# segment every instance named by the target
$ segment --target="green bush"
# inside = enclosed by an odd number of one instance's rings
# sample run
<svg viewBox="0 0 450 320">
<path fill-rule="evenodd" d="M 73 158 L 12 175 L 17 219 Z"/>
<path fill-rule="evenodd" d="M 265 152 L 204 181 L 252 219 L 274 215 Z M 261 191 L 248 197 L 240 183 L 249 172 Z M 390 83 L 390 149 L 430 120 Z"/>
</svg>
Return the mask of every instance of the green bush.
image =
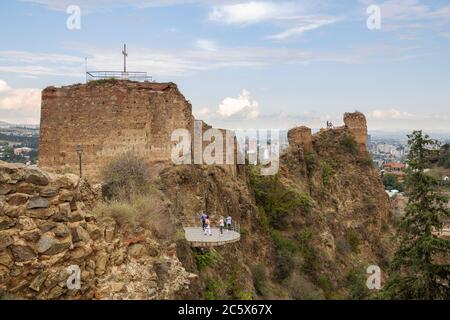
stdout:
<svg viewBox="0 0 450 320">
<path fill-rule="evenodd" d="M 353 137 L 353 136 L 347 134 L 341 139 L 340 143 L 342 147 L 346 152 L 350 154 L 355 155 L 358 153 L 358 149 L 357 144 Z"/>
<path fill-rule="evenodd" d="M 332 299 L 334 293 L 334 289 L 333 285 L 331 281 L 327 276 L 323 275 L 319 276 L 316 282 L 317 282 L 317 284 L 323 291 L 326 299 Z"/>
<path fill-rule="evenodd" d="M 301 254 L 304 259 L 303 265 L 302 266 L 302 270 L 316 280 L 317 273 L 320 269 L 320 257 L 315 248 L 312 244 L 313 236 L 313 231 L 309 229 L 305 229 L 297 235 L 298 248 L 299 248 Z"/>
<path fill-rule="evenodd" d="M 311 175 L 311 173 L 315 171 L 318 165 L 317 162 L 317 157 L 315 153 L 307 151 L 306 153 L 305 151 L 305 160 L 307 169 L 309 174 Z"/>
<path fill-rule="evenodd" d="M 369 294 L 369 291 L 366 285 L 366 279 L 364 274 L 359 272 L 355 270 L 352 270 L 347 273 L 345 280 L 345 285 L 349 292 L 347 298 L 353 300 L 362 300 L 368 298 Z"/>
<path fill-rule="evenodd" d="M 276 251 L 276 266 L 277 266 L 275 274 L 276 278 L 281 281 L 289 277 L 292 272 L 294 265 L 293 256 L 298 250 L 296 243 L 292 240 L 284 237 L 281 233 L 275 230 L 271 230 L 271 236 L 274 242 Z"/>
<path fill-rule="evenodd" d="M 253 283 L 255 290 L 258 295 L 260 295 L 264 296 L 266 293 L 267 274 L 266 269 L 264 265 L 260 263 L 253 268 L 252 273 Z"/>
<path fill-rule="evenodd" d="M 283 251 L 288 252 L 292 254 L 297 252 L 298 248 L 295 242 L 295 241 L 292 240 L 284 237 L 280 232 L 273 230 L 271 233 L 272 238 L 274 242 L 275 246 L 278 251 Z"/>
<path fill-rule="evenodd" d="M 226 285 L 223 281 L 219 280 L 214 280 L 210 279 L 206 281 L 205 299 L 208 300 L 222 300 L 226 298 Z"/>
<path fill-rule="evenodd" d="M 294 262 L 293 257 L 291 253 L 286 251 L 277 251 L 276 254 L 276 265 L 275 276 L 277 280 L 282 281 L 288 278 L 292 272 L 295 265 Z"/>
<path fill-rule="evenodd" d="M 272 228 L 279 230 L 284 230 L 288 225 L 287 219 L 291 213 L 298 209 L 302 210 L 305 213 L 309 213 L 311 206 L 311 199 L 308 194 L 302 193 L 287 187 L 281 183 L 279 175 L 269 176 L 262 176 L 257 173 L 256 169 L 250 167 L 248 170 L 249 183 L 254 193 L 257 206 L 264 210 L 259 210 L 262 222 L 267 222 L 269 229 Z"/>
<path fill-rule="evenodd" d="M 374 167 L 374 164 L 372 156 L 370 154 L 366 154 L 365 156 L 359 158 L 358 161 L 360 164 L 371 167 Z"/>
<path fill-rule="evenodd" d="M 359 233 L 357 231 L 353 230 L 348 230 L 346 234 L 346 238 L 352 252 L 356 253 L 358 252 L 358 248 L 361 242 L 361 237 Z"/>
<path fill-rule="evenodd" d="M 323 186 L 326 188 L 328 188 L 330 184 L 330 181 L 333 175 L 334 175 L 334 171 L 331 165 L 326 162 L 323 162 L 322 167 L 322 176 Z"/>
<path fill-rule="evenodd" d="M 213 250 L 209 251 L 201 252 L 194 252 L 194 257 L 197 265 L 199 269 L 203 269 L 214 264 L 222 259 L 222 257 L 217 251 Z"/>
<path fill-rule="evenodd" d="M 398 181 L 397 175 L 388 173 L 383 176 L 382 180 L 385 187 L 385 189 L 390 190 L 394 190 L 394 189 L 399 191 L 402 192 L 404 191 L 404 185 Z"/>
<path fill-rule="evenodd" d="M 108 78 L 104 79 L 92 80 L 87 83 L 90 85 L 97 85 L 110 84 L 114 84 L 118 82 L 118 80 L 114 78 Z"/>
</svg>

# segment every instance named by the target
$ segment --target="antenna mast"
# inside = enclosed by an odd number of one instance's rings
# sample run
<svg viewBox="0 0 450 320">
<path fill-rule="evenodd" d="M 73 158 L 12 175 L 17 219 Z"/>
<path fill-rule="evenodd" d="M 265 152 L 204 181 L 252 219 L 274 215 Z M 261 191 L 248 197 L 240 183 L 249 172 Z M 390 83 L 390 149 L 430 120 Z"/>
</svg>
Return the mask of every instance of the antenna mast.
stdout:
<svg viewBox="0 0 450 320">
<path fill-rule="evenodd" d="M 126 70 L 126 58 L 128 55 L 128 53 L 126 51 L 126 44 L 124 44 L 124 48 L 122 52 L 122 53 L 124 57 L 124 73 L 128 72 Z"/>
</svg>

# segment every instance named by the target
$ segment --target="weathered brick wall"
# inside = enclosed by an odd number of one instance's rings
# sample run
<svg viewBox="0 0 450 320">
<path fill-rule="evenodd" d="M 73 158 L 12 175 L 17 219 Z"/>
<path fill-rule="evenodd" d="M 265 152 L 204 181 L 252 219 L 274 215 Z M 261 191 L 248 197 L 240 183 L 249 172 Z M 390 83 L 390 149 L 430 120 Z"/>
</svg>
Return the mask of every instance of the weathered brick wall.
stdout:
<svg viewBox="0 0 450 320">
<path fill-rule="evenodd" d="M 83 166 L 85 175 L 94 179 L 98 178 L 100 169 L 115 156 L 126 151 L 132 150 L 149 161 L 149 163 L 170 160 L 172 144 L 170 140 L 173 129 L 184 128 L 192 131 L 194 118 L 191 105 L 179 91 L 176 85 L 172 83 L 143 83 L 127 81 L 106 81 L 68 86 L 59 88 L 49 87 L 42 92 L 40 152 L 40 167 L 48 169 L 61 169 L 68 166 L 73 172 L 78 172 L 78 159 L 75 145 L 80 144 L 83 150 Z"/>
</svg>

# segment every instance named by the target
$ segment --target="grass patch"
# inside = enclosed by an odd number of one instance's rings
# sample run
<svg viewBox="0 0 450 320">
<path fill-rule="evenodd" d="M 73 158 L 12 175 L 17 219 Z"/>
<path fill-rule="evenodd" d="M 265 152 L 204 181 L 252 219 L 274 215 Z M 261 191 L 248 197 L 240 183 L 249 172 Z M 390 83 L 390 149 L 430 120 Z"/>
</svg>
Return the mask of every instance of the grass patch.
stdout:
<svg viewBox="0 0 450 320">
<path fill-rule="evenodd" d="M 317 169 L 318 165 L 317 157 L 315 153 L 313 152 L 308 151 L 304 153 L 305 157 L 305 161 L 306 165 L 309 175 L 310 175 Z"/>
<path fill-rule="evenodd" d="M 105 200 L 100 202 L 90 211 L 94 216 L 101 219 L 107 217 L 112 217 L 123 232 L 132 233 L 139 227 L 150 231 L 154 237 L 162 241 L 167 241 L 175 239 L 176 232 L 174 223 L 171 219 L 168 209 L 159 191 L 151 189 L 144 193 L 131 194 L 124 198 L 115 198 L 112 200 Z"/>
<path fill-rule="evenodd" d="M 253 283 L 255 290 L 258 295 L 265 296 L 267 292 L 267 273 L 266 269 L 264 265 L 260 263 L 253 268 L 252 273 Z"/>
<path fill-rule="evenodd" d="M 347 273 L 345 280 L 345 285 L 348 290 L 348 294 L 347 298 L 353 300 L 360 300 L 367 299 L 369 295 L 369 291 L 366 285 L 366 279 L 365 274 L 361 273 L 356 270 L 352 270 Z"/>
<path fill-rule="evenodd" d="M 205 298 L 207 300 L 224 300 L 226 297 L 226 285 L 223 281 L 219 280 L 214 280 L 210 279 L 206 281 Z"/>
<path fill-rule="evenodd" d="M 353 136 L 346 134 L 341 140 L 340 142 L 341 146 L 344 150 L 346 152 L 350 154 L 354 155 L 358 154 L 358 149 L 357 144 L 353 137 Z"/>
<path fill-rule="evenodd" d="M 353 230 L 348 230 L 346 234 L 346 239 L 348 242 L 351 252 L 356 253 L 360 252 L 359 251 L 358 248 L 361 242 L 361 237 L 359 233 L 357 231 Z"/>
<path fill-rule="evenodd" d="M 333 167 L 327 162 L 323 162 L 322 165 L 322 179 L 323 185 L 325 188 L 329 188 L 331 179 L 332 177 L 335 173 Z"/>
<path fill-rule="evenodd" d="M 217 251 L 213 249 L 214 250 L 202 252 L 194 252 L 194 257 L 197 265 L 199 269 L 203 269 L 211 266 L 222 259 L 222 257 Z"/>
<path fill-rule="evenodd" d="M 319 255 L 316 250 L 312 244 L 313 236 L 313 232 L 309 229 L 305 229 L 297 235 L 297 240 L 300 252 L 304 260 L 302 267 L 303 271 L 317 281 L 317 273 L 320 269 L 320 259 Z"/>
</svg>

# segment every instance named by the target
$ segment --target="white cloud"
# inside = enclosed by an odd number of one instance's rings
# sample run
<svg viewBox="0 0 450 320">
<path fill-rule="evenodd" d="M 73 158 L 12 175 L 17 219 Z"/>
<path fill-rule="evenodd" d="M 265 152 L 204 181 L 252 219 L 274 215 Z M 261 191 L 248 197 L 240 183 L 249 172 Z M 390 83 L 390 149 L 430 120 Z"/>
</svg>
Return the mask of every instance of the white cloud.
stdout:
<svg viewBox="0 0 450 320">
<path fill-rule="evenodd" d="M 330 24 L 335 23 L 340 20 L 339 18 L 329 17 L 331 18 L 323 17 L 307 17 L 303 18 L 300 18 L 296 26 L 289 28 L 282 32 L 274 35 L 267 37 L 273 39 L 282 40 L 294 36 L 302 36 L 305 32 L 317 29 Z"/>
<path fill-rule="evenodd" d="M 26 124 L 31 123 L 35 124 L 39 122 L 40 107 L 41 101 L 41 90 L 36 88 L 12 88 L 4 81 L 0 79 L 0 88 L 4 88 L 4 90 L 0 90 L 0 120 L 17 123 L 22 123 Z"/>
<path fill-rule="evenodd" d="M 447 121 L 450 120 L 450 116 L 446 114 L 426 113 L 414 113 L 403 111 L 397 109 L 391 108 L 393 109 L 379 109 L 373 110 L 368 113 L 368 118 L 375 120 L 434 120 L 443 120 Z"/>
<path fill-rule="evenodd" d="M 250 92 L 245 89 L 243 89 L 239 96 L 236 98 L 227 97 L 222 101 L 217 112 L 220 116 L 225 118 L 236 117 L 240 117 L 248 119 L 255 119 L 260 115 L 259 106 L 258 102 L 252 99 L 250 95 Z"/>
<path fill-rule="evenodd" d="M 212 10 L 209 14 L 209 20 L 231 24 L 247 24 L 256 23 L 269 20 L 278 19 L 292 14 L 293 10 L 296 10 L 296 7 L 290 3 L 259 2 L 252 1 L 250 2 L 218 6 L 214 6 Z"/>
<path fill-rule="evenodd" d="M 370 112 L 368 116 L 373 119 L 381 120 L 396 119 L 403 119 L 414 118 L 415 116 L 416 115 L 407 112 L 396 110 L 398 109 L 377 109 L 379 110 L 374 110 Z"/>
<path fill-rule="evenodd" d="M 217 49 L 216 43 L 210 40 L 202 39 L 198 40 L 197 40 L 195 44 L 197 48 L 207 51 L 216 51 Z"/>
<path fill-rule="evenodd" d="M 210 109 L 206 107 L 196 110 L 193 110 L 193 113 L 196 118 L 201 118 L 209 115 L 210 113 Z"/>
<path fill-rule="evenodd" d="M 277 27 L 285 30 L 275 35 L 268 36 L 269 39 L 283 40 L 290 37 L 303 35 L 305 32 L 314 30 L 330 24 L 338 22 L 341 18 L 323 16 L 305 15 L 304 10 L 298 3 L 290 2 L 261 2 L 252 1 L 243 3 L 214 6 L 209 14 L 209 18 L 211 21 L 223 23 L 231 25 L 248 25 L 258 23 L 266 22 L 274 24 Z"/>
<path fill-rule="evenodd" d="M 0 93 L 5 92 L 11 90 L 11 88 L 5 81 L 0 79 Z"/>
</svg>

